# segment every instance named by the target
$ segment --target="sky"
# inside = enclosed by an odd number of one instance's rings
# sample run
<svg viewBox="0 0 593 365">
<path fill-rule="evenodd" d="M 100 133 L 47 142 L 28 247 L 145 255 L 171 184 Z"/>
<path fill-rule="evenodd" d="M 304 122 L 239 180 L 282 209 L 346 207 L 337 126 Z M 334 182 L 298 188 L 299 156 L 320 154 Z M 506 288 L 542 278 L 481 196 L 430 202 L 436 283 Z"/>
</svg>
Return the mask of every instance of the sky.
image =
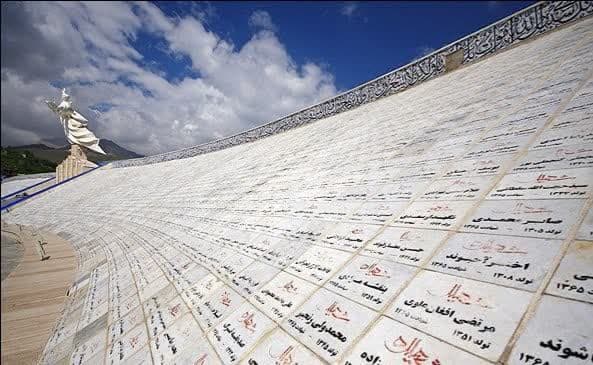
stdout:
<svg viewBox="0 0 593 365">
<path fill-rule="evenodd" d="M 44 100 L 59 100 L 62 86 L 71 94 L 76 109 L 89 119 L 89 127 L 100 138 L 107 138 L 130 150 L 147 155 L 171 151 L 219 139 L 268 122 L 333 96 L 390 71 L 511 14 L 533 3 L 497 1 L 477 2 L 453 2 L 87 2 L 1 2 L 1 142 L 3 146 L 39 143 L 61 146 L 67 143 L 57 117 L 44 105 Z"/>
</svg>

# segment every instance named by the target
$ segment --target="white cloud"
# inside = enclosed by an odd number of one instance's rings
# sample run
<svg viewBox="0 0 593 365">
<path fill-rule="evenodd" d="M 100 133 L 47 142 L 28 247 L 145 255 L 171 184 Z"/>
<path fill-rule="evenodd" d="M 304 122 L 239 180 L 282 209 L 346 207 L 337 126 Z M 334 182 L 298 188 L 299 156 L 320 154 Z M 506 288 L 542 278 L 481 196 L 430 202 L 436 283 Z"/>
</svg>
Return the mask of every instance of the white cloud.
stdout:
<svg viewBox="0 0 593 365">
<path fill-rule="evenodd" d="M 252 13 L 249 19 L 249 25 L 254 28 L 259 28 L 271 31 L 276 31 L 277 27 L 273 22 L 271 17 L 269 13 L 265 11 L 261 10 L 257 10 Z"/>
<path fill-rule="evenodd" d="M 343 4 L 340 9 L 340 13 L 343 15 L 347 16 L 349 18 L 353 17 L 358 9 L 358 3 L 354 1 L 350 1 L 343 3 Z"/>
<path fill-rule="evenodd" d="M 76 105 L 91 120 L 90 125 L 99 137 L 111 139 L 139 153 L 152 154 L 190 146 L 232 134 L 271 120 L 336 94 L 333 76 L 320 66 L 313 63 L 297 64 L 272 30 L 273 23 L 268 13 L 261 12 L 247 20 L 258 29 L 249 41 L 238 47 L 205 27 L 203 21 L 195 14 L 175 19 L 168 17 L 152 3 L 24 3 L 2 7 L 2 144 L 18 144 L 65 140 L 56 118 L 43 103 L 43 99 L 59 97 L 59 88 L 50 86 L 49 81 L 54 80 L 67 84 Z M 174 82 L 166 79 L 161 71 L 155 69 L 133 45 L 142 30 L 159 39 L 155 49 L 162 49 L 169 57 L 189 59 L 192 71 L 200 77 L 183 76 Z M 110 107 L 97 113 L 88 108 L 106 102 Z M 20 42 L 13 42 L 16 36 Z"/>
</svg>

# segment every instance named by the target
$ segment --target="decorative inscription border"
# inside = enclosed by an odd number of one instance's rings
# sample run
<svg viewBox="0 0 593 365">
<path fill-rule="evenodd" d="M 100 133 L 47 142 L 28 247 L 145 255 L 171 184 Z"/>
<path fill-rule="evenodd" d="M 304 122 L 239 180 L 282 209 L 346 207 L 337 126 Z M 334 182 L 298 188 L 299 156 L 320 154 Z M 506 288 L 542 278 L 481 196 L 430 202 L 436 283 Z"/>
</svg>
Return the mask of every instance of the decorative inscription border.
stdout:
<svg viewBox="0 0 593 365">
<path fill-rule="evenodd" d="M 463 54 L 462 64 L 467 64 L 523 41 L 550 31 L 560 26 L 593 14 L 593 1 L 560 1 L 556 2 L 540 2 L 518 12 L 438 50 L 420 59 L 359 86 L 328 100 L 281 118 L 275 121 L 235 135 L 181 150 L 140 158 L 113 162 L 109 165 L 117 168 L 122 167 L 137 166 L 191 157 L 250 142 L 329 117 L 396 93 L 442 74 L 446 71 L 445 59 L 449 55 L 462 50 Z"/>
</svg>

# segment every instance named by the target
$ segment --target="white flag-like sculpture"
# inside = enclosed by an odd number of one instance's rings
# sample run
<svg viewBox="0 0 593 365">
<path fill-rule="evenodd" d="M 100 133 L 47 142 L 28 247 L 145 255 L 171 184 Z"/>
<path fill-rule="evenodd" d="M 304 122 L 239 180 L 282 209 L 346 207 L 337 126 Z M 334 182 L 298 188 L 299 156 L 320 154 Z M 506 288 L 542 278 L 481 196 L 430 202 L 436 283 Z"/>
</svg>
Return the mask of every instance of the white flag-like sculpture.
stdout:
<svg viewBox="0 0 593 365">
<path fill-rule="evenodd" d="M 70 144 L 80 145 L 98 153 L 105 155 L 106 154 L 99 145 L 99 140 L 87 127 L 88 120 L 74 109 L 72 105 L 71 97 L 67 94 L 65 88 L 62 91 L 62 101 L 58 105 L 51 101 L 46 101 L 47 106 L 58 115 L 66 136 Z"/>
</svg>

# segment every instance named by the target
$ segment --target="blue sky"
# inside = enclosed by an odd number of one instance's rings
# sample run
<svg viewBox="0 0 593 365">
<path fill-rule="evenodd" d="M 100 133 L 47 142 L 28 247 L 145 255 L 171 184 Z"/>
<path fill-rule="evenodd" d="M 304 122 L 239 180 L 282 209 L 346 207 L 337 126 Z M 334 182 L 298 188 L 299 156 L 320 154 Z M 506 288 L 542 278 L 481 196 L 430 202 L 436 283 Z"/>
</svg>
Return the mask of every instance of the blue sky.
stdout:
<svg viewBox="0 0 593 365">
<path fill-rule="evenodd" d="M 58 145 L 66 143 L 56 119 L 42 104 L 43 99 L 59 97 L 59 87 L 67 87 L 80 111 L 87 117 L 99 137 L 107 138 L 140 153 L 151 154 L 178 149 L 220 138 L 265 123 L 365 82 L 526 7 L 534 2 L 223 2 L 87 3 L 83 2 L 63 3 L 38 2 L 2 4 L 2 145 L 12 145 L 41 142 Z"/>
<path fill-rule="evenodd" d="M 249 41 L 252 31 L 246 21 L 255 10 L 263 10 L 270 14 L 279 37 L 298 63 L 309 61 L 325 65 L 335 77 L 338 89 L 349 89 L 406 63 L 431 50 L 437 49 L 534 3 L 533 1 L 460 1 L 454 2 L 428 1 L 423 2 L 225 2 L 212 3 L 209 27 L 237 45 L 241 45 Z M 184 2 L 155 2 L 160 9 L 171 16 L 192 13 L 192 5 Z M 170 63 L 164 70 L 174 78 L 184 72 L 181 63 Z"/>
</svg>

